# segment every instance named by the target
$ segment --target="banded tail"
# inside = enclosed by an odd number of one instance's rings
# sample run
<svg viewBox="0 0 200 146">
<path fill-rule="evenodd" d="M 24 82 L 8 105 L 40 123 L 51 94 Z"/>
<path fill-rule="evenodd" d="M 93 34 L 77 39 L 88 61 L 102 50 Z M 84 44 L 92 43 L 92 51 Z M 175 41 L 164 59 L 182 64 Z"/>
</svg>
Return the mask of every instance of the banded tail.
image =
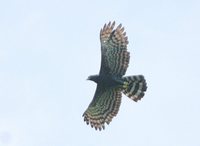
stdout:
<svg viewBox="0 0 200 146">
<path fill-rule="evenodd" d="M 134 76 L 129 76 L 123 77 L 123 79 L 125 82 L 123 88 L 124 86 L 123 92 L 124 94 L 136 102 L 139 100 L 141 100 L 141 99 L 144 95 L 146 93 L 143 93 L 147 90 L 147 86 L 146 81 L 143 75 L 138 75 Z"/>
</svg>

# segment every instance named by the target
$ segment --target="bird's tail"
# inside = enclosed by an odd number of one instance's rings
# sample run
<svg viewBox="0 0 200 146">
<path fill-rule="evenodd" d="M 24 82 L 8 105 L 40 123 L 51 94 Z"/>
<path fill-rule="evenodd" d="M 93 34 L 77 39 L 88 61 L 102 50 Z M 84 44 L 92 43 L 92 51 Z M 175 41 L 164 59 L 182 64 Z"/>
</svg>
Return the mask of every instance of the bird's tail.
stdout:
<svg viewBox="0 0 200 146">
<path fill-rule="evenodd" d="M 130 98 L 136 102 L 141 99 L 144 95 L 146 93 L 143 93 L 147 90 L 147 86 L 146 81 L 143 75 L 138 75 L 134 76 L 129 76 L 123 77 L 124 82 L 123 89 L 123 93 Z"/>
</svg>

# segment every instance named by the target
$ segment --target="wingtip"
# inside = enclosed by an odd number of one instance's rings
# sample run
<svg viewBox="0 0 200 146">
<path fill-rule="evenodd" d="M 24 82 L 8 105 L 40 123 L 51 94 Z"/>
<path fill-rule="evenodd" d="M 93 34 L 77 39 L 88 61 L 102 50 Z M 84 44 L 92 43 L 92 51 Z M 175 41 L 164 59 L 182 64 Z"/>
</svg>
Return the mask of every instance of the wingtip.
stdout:
<svg viewBox="0 0 200 146">
<path fill-rule="evenodd" d="M 122 26 L 121 22 L 117 27 L 116 29 L 120 29 Z"/>
<path fill-rule="evenodd" d="M 108 27 L 110 27 L 111 23 L 111 22 L 110 20 L 107 26 Z"/>
</svg>

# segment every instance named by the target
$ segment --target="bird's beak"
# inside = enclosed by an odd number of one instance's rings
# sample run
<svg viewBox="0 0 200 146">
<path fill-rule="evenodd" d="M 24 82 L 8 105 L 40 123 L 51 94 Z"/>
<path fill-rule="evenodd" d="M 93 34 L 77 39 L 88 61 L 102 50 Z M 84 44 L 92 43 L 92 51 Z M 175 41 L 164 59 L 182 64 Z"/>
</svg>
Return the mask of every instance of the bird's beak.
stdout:
<svg viewBox="0 0 200 146">
<path fill-rule="evenodd" d="M 88 76 L 87 80 L 91 80 L 91 76 Z"/>
</svg>

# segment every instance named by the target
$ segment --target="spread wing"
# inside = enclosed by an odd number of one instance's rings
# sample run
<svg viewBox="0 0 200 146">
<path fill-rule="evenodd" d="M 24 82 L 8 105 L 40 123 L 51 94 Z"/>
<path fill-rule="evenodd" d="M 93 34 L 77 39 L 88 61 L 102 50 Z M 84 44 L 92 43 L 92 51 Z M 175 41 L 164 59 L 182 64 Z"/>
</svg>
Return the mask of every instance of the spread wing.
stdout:
<svg viewBox="0 0 200 146">
<path fill-rule="evenodd" d="M 84 119 L 85 122 L 86 120 L 86 123 L 91 125 L 92 128 L 93 126 L 96 130 L 99 129 L 99 130 L 104 129 L 105 125 L 105 123 L 109 124 L 112 120 L 113 117 L 117 115 L 121 102 L 121 92 L 119 88 L 105 88 L 105 87 L 98 84 L 97 87 L 94 97 L 92 101 L 87 109 L 84 113 L 83 115 Z"/>
<path fill-rule="evenodd" d="M 110 23 L 104 25 L 103 30 L 102 28 L 100 32 L 101 50 L 101 62 L 100 75 L 105 75 L 103 74 L 118 76 L 120 77 L 124 75 L 128 67 L 129 61 L 130 56 L 128 51 L 127 50 L 128 39 L 125 32 L 124 33 L 124 29 L 121 24 L 115 29 L 114 30 L 115 23 L 114 21 L 111 25 L 111 22 L 108 22 Z"/>
</svg>

